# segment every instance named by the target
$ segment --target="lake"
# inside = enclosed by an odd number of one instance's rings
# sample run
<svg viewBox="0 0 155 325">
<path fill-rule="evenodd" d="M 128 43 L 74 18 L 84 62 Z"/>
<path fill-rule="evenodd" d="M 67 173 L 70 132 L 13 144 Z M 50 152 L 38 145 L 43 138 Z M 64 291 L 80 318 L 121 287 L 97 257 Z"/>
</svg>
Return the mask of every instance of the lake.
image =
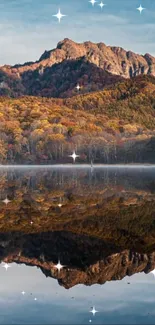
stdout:
<svg viewBox="0 0 155 325">
<path fill-rule="evenodd" d="M 0 302 L 0 324 L 144 324 L 154 324 L 155 312 L 155 191 L 155 166 L 130 166 L 126 167 L 121 166 L 99 166 L 92 168 L 88 166 L 30 167 L 0 167 Z"/>
</svg>

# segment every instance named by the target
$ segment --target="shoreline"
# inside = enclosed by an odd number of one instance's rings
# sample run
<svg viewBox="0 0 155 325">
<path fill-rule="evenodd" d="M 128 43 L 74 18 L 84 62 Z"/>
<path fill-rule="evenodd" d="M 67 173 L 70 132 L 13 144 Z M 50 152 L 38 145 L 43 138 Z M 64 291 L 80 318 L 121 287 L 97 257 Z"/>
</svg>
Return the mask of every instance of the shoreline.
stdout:
<svg viewBox="0 0 155 325">
<path fill-rule="evenodd" d="M 155 164 L 95 164 L 92 166 L 89 164 L 57 164 L 53 165 L 0 165 L 0 169 L 8 169 L 12 168 L 13 169 L 21 168 L 26 169 L 26 168 L 31 169 L 32 167 L 32 169 L 36 168 L 41 169 L 47 168 L 51 169 L 64 168 L 62 169 L 75 168 L 81 169 L 85 168 L 89 169 L 104 168 L 155 168 Z"/>
</svg>

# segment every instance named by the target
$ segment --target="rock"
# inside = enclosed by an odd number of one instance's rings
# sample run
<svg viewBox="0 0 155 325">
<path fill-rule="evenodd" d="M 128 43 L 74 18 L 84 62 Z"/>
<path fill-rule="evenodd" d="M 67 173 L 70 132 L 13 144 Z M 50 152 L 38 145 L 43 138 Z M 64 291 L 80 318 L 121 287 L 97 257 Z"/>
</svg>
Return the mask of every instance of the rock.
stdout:
<svg viewBox="0 0 155 325">
<path fill-rule="evenodd" d="M 107 46 L 103 43 L 93 43 L 89 41 L 82 43 L 77 43 L 67 38 L 63 39 L 65 40 L 59 42 L 56 48 L 43 53 L 38 61 L 34 62 L 29 62 L 22 65 L 9 66 L 7 65 L 0 67 L 0 80 L 1 90 L 0 95 L 7 95 L 16 97 L 23 94 L 30 95 L 36 95 L 48 97 L 69 97 L 75 95 L 75 87 L 77 83 L 86 86 L 83 92 L 88 92 L 101 89 L 120 80 L 119 78 L 129 78 L 143 74 L 155 76 L 155 58 L 147 53 L 144 55 L 137 54 L 131 51 L 127 51 L 120 47 L 112 46 Z M 9 90 L 7 93 L 6 89 L 6 85 Z"/>
</svg>

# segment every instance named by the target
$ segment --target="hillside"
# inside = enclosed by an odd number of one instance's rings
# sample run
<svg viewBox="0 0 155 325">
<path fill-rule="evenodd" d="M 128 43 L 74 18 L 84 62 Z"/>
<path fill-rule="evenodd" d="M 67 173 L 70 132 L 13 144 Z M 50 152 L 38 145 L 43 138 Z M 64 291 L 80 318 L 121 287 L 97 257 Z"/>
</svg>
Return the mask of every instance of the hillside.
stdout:
<svg viewBox="0 0 155 325">
<path fill-rule="evenodd" d="M 141 55 L 122 49 L 124 48 L 107 46 L 103 43 L 99 43 L 85 42 L 80 44 L 68 39 L 64 39 L 63 41 L 59 42 L 56 48 L 49 51 L 45 51 L 38 61 L 26 63 L 22 65 L 8 66 L 9 65 L 0 67 L 0 96 L 6 95 L 12 97 L 16 97 L 24 95 L 29 95 L 51 97 L 69 97 L 76 94 L 76 86 L 78 82 L 81 86 L 81 92 L 84 93 L 102 89 L 110 84 L 113 84 L 125 78 L 131 78 L 142 74 L 151 75 L 155 75 L 155 58 L 149 54 Z"/>
<path fill-rule="evenodd" d="M 150 252 L 155 249 L 155 217 L 154 213 L 155 207 L 155 191 L 154 172 L 132 171 L 127 170 L 125 174 L 122 169 L 116 173 L 116 169 L 108 173 L 106 169 L 102 169 L 95 170 L 93 176 L 88 168 L 77 171 L 73 169 L 62 170 L 58 169 L 53 170 L 45 168 L 41 170 L 36 168 L 32 170 L 31 168 L 22 170 L 18 169 L 13 169 L 8 172 L 7 168 L 0 171 L 0 233 L 7 232 L 32 234 L 56 231 L 69 232 L 76 234 L 93 237 L 104 242 L 110 247 L 106 249 L 106 255 L 127 249 L 139 250 L 139 252 Z M 7 196 L 10 202 L 6 205 L 3 201 Z M 59 208 L 59 202 L 63 204 Z M 32 228 L 31 220 L 34 223 Z"/>
<path fill-rule="evenodd" d="M 151 76 L 140 76 L 116 84 L 116 85 L 99 92 L 94 92 L 90 94 L 76 96 L 69 99 L 51 99 L 36 97 L 23 97 L 16 99 L 10 99 L 6 97 L 0 97 L 0 159 L 1 163 L 43 163 L 72 162 L 72 159 L 68 157 L 74 150 L 80 154 L 79 162 L 90 162 L 90 161 L 106 163 L 129 162 L 155 162 L 155 156 L 154 152 L 155 134 L 155 78 Z"/>
<path fill-rule="evenodd" d="M 141 253 L 131 250 L 124 250 L 120 252 L 115 251 L 106 257 L 106 252 L 107 244 L 103 241 L 91 237 L 83 236 L 79 236 L 71 233 L 59 232 L 49 232 L 32 235 L 18 234 L 14 233 L 8 234 L 1 233 L 1 238 L 0 245 L 1 249 L 0 256 L 0 260 L 7 263 L 11 263 L 24 264 L 32 267 L 36 267 L 40 269 L 46 277 L 50 277 L 58 280 L 59 285 L 60 285 L 67 289 L 80 284 L 88 286 L 95 284 L 103 284 L 109 281 L 121 280 L 127 276 L 142 272 L 148 273 L 154 270 L 155 266 L 155 253 L 153 250 L 150 254 Z M 67 266 L 59 272 L 56 270 L 57 258 L 58 254 L 61 258 L 61 262 Z"/>
<path fill-rule="evenodd" d="M 155 113 L 155 77 L 151 76 L 139 76 L 134 78 L 125 80 L 124 82 L 120 82 L 114 86 L 106 89 L 104 91 L 96 92 L 82 96 L 77 96 L 73 98 L 64 100 L 65 105 L 74 109 L 87 111 L 96 114 L 105 114 L 110 120 L 114 118 L 118 119 L 123 120 L 122 123 L 126 122 L 133 123 L 137 123 L 140 125 L 149 129 L 154 129 L 155 125 L 155 119 L 154 121 Z M 117 125 L 116 128 L 120 128 Z"/>
<path fill-rule="evenodd" d="M 95 283 L 103 284 L 108 281 L 121 279 L 127 275 L 131 275 L 140 272 L 149 272 L 155 268 L 155 184 L 154 179 L 155 171 L 140 169 L 136 170 L 114 169 L 96 169 L 92 175 L 90 169 L 50 169 L 46 168 L 23 169 L 9 169 L 5 168 L 0 170 L 0 261 L 10 263 L 14 262 L 39 267 L 46 276 L 56 278 L 65 288 L 69 288 L 80 283 L 91 285 Z M 58 261 L 58 257 L 65 267 L 59 274 L 54 266 Z M 3 201 L 6 197 L 6 193 L 10 202 L 6 205 Z M 61 201 L 62 206 L 58 206 Z"/>
</svg>

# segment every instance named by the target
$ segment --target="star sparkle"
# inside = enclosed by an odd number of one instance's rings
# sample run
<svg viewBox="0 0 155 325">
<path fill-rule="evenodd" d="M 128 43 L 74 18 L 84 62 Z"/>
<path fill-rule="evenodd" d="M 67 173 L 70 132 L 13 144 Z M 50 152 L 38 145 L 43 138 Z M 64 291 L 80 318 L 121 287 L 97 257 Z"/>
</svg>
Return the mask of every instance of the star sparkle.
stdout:
<svg viewBox="0 0 155 325">
<path fill-rule="evenodd" d="M 68 156 L 71 157 L 74 161 L 74 163 L 77 157 L 78 159 L 79 155 L 76 154 L 75 151 L 74 151 L 72 155 Z"/>
<path fill-rule="evenodd" d="M 81 88 L 79 84 L 78 83 L 76 87 L 76 88 L 78 92 Z"/>
<path fill-rule="evenodd" d="M 62 266 L 59 259 L 57 266 L 56 264 L 55 267 L 55 269 L 56 267 L 59 273 L 63 267 L 64 268 L 63 264 Z"/>
<path fill-rule="evenodd" d="M 101 8 L 101 9 L 107 4 L 104 4 L 101 0 L 100 4 L 98 4 Z"/>
<path fill-rule="evenodd" d="M 97 312 L 98 312 L 95 308 L 94 306 L 90 312 L 93 314 L 94 317 Z"/>
<path fill-rule="evenodd" d="M 61 202 L 60 204 L 59 202 L 58 207 L 60 207 L 61 209 L 62 205 Z"/>
<path fill-rule="evenodd" d="M 8 268 L 12 267 L 7 263 L 3 263 L 5 264 L 1 267 L 4 267 L 6 270 L 7 272 Z"/>
<path fill-rule="evenodd" d="M 34 301 L 37 301 L 37 298 L 35 296 Z"/>
<path fill-rule="evenodd" d="M 60 24 L 61 19 L 67 15 L 65 15 L 61 14 L 61 12 L 59 8 L 57 15 L 56 13 L 56 15 L 52 15 L 57 18 Z"/>
<path fill-rule="evenodd" d="M 25 291 L 20 292 L 23 294 L 21 295 L 25 295 Z"/>
<path fill-rule="evenodd" d="M 91 0 L 89 1 L 92 5 L 93 7 L 95 4 L 96 3 L 98 2 L 95 0 Z"/>
<path fill-rule="evenodd" d="M 8 205 L 11 201 L 6 197 L 5 200 L 1 201 L 5 204 Z"/>
<path fill-rule="evenodd" d="M 141 5 L 136 9 L 139 10 L 139 11 L 141 15 L 142 12 L 145 8 L 144 9 Z"/>
</svg>

